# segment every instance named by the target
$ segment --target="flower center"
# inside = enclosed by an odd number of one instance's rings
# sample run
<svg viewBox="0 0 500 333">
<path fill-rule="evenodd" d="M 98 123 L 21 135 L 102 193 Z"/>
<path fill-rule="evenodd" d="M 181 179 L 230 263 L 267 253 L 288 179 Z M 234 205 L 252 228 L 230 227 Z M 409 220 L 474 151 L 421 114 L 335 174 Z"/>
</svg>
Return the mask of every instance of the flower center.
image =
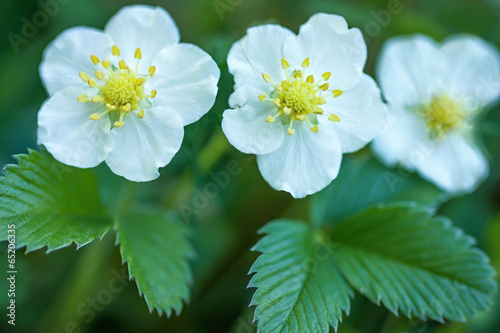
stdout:
<svg viewBox="0 0 500 333">
<path fill-rule="evenodd" d="M 434 95 L 432 98 L 430 103 L 426 106 L 422 115 L 428 127 L 431 131 L 431 135 L 439 137 L 440 139 L 444 139 L 446 134 L 462 125 L 464 121 L 468 116 L 465 111 L 462 103 L 449 97 L 448 95 L 439 95 L 441 96 Z"/>
<path fill-rule="evenodd" d="M 268 83 L 273 84 L 275 90 L 267 97 L 264 93 L 258 96 L 262 102 L 271 101 L 278 109 L 277 114 L 266 117 L 266 122 L 270 123 L 274 122 L 277 117 L 281 117 L 285 124 L 288 122 L 289 126 L 287 131 L 290 136 L 294 134 L 293 124 L 296 120 L 301 121 L 305 121 L 310 125 L 310 129 L 317 134 L 318 130 L 317 121 L 317 116 L 323 115 L 324 111 L 320 106 L 326 104 L 328 95 L 322 95 L 329 89 L 329 83 L 327 82 L 331 76 L 331 72 L 327 72 L 323 73 L 320 80 L 316 81 L 313 75 L 306 76 L 306 70 L 310 65 L 310 59 L 307 58 L 303 61 L 301 70 L 289 71 L 290 65 L 287 60 L 283 58 L 281 62 L 282 67 L 286 74 L 287 79 L 279 83 L 273 82 L 271 76 L 265 73 L 262 74 L 264 80 Z M 343 92 L 343 90 L 331 90 L 333 98 L 340 96 Z M 328 119 L 334 122 L 340 121 L 340 118 L 334 114 L 330 114 Z"/>
<path fill-rule="evenodd" d="M 92 88 L 96 86 L 99 90 L 98 94 L 90 98 L 85 94 L 78 97 L 78 101 L 85 103 L 102 103 L 106 109 L 103 113 L 95 113 L 90 116 L 90 119 L 95 120 L 101 119 L 101 117 L 113 111 L 117 113 L 119 118 L 114 122 L 114 126 L 118 128 L 123 127 L 125 115 L 133 111 L 137 111 L 137 116 L 142 119 L 144 116 L 144 110 L 139 106 L 141 100 L 148 97 L 153 98 L 156 96 L 156 90 L 152 90 L 149 96 L 144 93 L 144 83 L 155 73 L 156 67 L 152 66 L 148 69 L 149 75 L 142 75 L 138 74 L 139 61 L 142 57 L 142 53 L 140 48 L 136 49 L 134 56 L 137 60 L 135 70 L 132 71 L 126 62 L 121 59 L 121 51 L 115 44 L 112 48 L 112 55 L 117 57 L 119 61 L 118 67 L 113 66 L 109 60 L 101 60 L 95 55 L 90 56 L 92 63 L 99 68 L 94 72 L 96 80 L 88 74 L 83 72 L 79 73 L 80 78 Z"/>
</svg>

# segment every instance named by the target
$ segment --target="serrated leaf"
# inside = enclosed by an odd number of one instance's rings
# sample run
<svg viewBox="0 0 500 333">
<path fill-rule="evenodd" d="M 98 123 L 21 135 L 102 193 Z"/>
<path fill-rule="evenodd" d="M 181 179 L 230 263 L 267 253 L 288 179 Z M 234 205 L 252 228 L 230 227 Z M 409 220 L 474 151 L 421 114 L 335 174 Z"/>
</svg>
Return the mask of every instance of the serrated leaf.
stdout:
<svg viewBox="0 0 500 333">
<path fill-rule="evenodd" d="M 486 255 L 481 251 L 473 247 L 474 241 L 471 237 L 465 236 L 460 229 L 453 228 L 449 220 L 443 217 L 431 217 L 427 211 L 406 205 L 384 207 L 374 207 L 351 217 L 334 226 L 331 235 L 331 240 L 340 246 L 334 251 L 334 256 L 343 274 L 352 286 L 375 303 L 380 303 L 396 314 L 400 311 L 408 317 L 414 316 L 423 320 L 429 318 L 439 321 L 445 319 L 462 321 L 480 311 L 488 309 L 496 285 L 493 278 L 494 272 Z"/>
<path fill-rule="evenodd" d="M 388 203 L 407 201 L 416 201 L 419 205 L 434 207 L 446 198 L 445 194 L 429 183 L 417 176 L 401 169 L 387 169 L 368 155 L 352 157 L 344 161 L 338 177 L 326 188 L 312 197 L 312 219 L 316 225 L 327 225 L 381 202 Z"/>
<path fill-rule="evenodd" d="M 135 279 L 140 293 L 145 299 L 150 310 L 157 309 L 160 315 L 164 312 L 170 317 L 173 310 L 178 314 L 182 311 L 183 302 L 188 302 L 190 292 L 189 285 L 192 281 L 192 274 L 188 259 L 193 257 L 194 253 L 188 238 L 188 229 L 186 225 L 173 219 L 161 212 L 138 212 L 119 217 L 116 221 L 117 241 L 120 245 L 120 249 L 123 260 L 128 264 L 131 278 Z"/>
<path fill-rule="evenodd" d="M 16 229 L 15 237 L 17 249 L 27 245 L 27 252 L 47 246 L 47 252 L 69 245 L 73 242 L 79 247 L 88 243 L 97 237 L 102 237 L 112 225 L 112 220 L 103 210 L 99 201 L 98 189 L 93 171 L 66 166 L 58 162 L 46 151 L 41 152 L 30 150 L 28 155 L 16 155 L 19 165 L 8 165 L 4 171 L 5 177 L 0 177 L 0 240 L 6 240 L 8 236 L 8 226 L 14 224 Z"/>
<path fill-rule="evenodd" d="M 329 252 L 330 250 L 314 232 L 304 223 L 287 220 L 280 220 L 267 224 L 260 232 L 268 234 L 258 242 L 254 249 L 262 253 L 251 268 L 250 273 L 255 273 L 248 286 L 257 288 L 252 300 L 252 304 L 257 306 L 255 310 L 255 318 L 258 322 L 258 331 L 263 332 L 329 332 L 329 326 L 336 328 L 342 316 L 342 311 L 349 312 L 350 302 L 352 291 L 338 270 Z"/>
</svg>

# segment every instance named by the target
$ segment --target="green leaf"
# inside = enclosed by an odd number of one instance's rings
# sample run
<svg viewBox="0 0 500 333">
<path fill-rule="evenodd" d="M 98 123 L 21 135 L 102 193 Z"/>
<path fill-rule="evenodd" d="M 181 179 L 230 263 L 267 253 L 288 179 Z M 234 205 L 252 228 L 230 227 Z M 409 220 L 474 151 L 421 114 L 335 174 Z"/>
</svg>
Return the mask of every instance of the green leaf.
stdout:
<svg viewBox="0 0 500 333">
<path fill-rule="evenodd" d="M 155 212 L 138 212 L 119 217 L 116 222 L 117 241 L 120 245 L 121 254 L 124 261 L 128 263 L 131 278 L 135 278 L 140 294 L 144 296 L 151 312 L 156 308 L 160 315 L 165 311 L 169 317 L 174 309 L 178 315 L 182 311 L 183 301 L 188 302 L 190 290 L 189 285 L 192 281 L 192 274 L 188 259 L 193 257 L 194 253 L 188 238 L 188 229 L 186 225 L 171 218 L 163 213 Z"/>
<path fill-rule="evenodd" d="M 250 273 L 255 273 L 248 286 L 258 288 L 253 296 L 252 304 L 257 306 L 255 310 L 255 318 L 258 322 L 258 329 L 262 332 L 328 332 L 330 325 L 336 329 L 342 315 L 342 311 L 349 312 L 350 304 L 350 298 L 353 292 L 341 275 L 336 266 L 331 255 L 331 249 L 305 224 L 288 220 L 280 220 L 267 224 L 260 232 L 268 234 L 258 242 L 254 249 L 262 253 L 251 268 Z"/>
<path fill-rule="evenodd" d="M 102 237 L 112 225 L 112 220 L 103 210 L 99 200 L 97 184 L 93 171 L 69 167 L 58 162 L 46 151 L 41 152 L 30 150 L 28 155 L 16 155 L 19 165 L 8 165 L 4 172 L 6 177 L 0 177 L 0 240 L 8 240 L 9 230 L 8 225 L 15 225 L 15 234 L 16 248 L 27 246 L 27 252 L 47 246 L 47 252 L 69 245 L 73 242 L 79 247 L 88 243 L 97 237 Z"/>
<path fill-rule="evenodd" d="M 408 317 L 415 316 L 422 320 L 429 318 L 439 321 L 445 319 L 462 321 L 489 307 L 496 287 L 493 277 L 494 273 L 487 257 L 482 251 L 472 247 L 474 240 L 470 237 L 464 235 L 460 229 L 453 228 L 449 220 L 442 217 L 431 217 L 427 211 L 410 206 L 401 205 L 385 207 L 375 207 L 346 219 L 333 227 L 331 241 L 339 246 L 334 252 L 334 256 L 343 274 L 353 287 L 377 304 L 381 303 L 395 314 L 399 311 Z"/>
<path fill-rule="evenodd" d="M 387 203 L 406 201 L 415 201 L 424 206 L 435 206 L 446 197 L 440 190 L 416 175 L 402 169 L 387 169 L 368 155 L 354 156 L 344 161 L 338 177 L 327 187 L 322 191 L 313 196 L 312 207 L 312 219 L 316 225 L 325 225 L 338 220 L 382 202 Z"/>
</svg>

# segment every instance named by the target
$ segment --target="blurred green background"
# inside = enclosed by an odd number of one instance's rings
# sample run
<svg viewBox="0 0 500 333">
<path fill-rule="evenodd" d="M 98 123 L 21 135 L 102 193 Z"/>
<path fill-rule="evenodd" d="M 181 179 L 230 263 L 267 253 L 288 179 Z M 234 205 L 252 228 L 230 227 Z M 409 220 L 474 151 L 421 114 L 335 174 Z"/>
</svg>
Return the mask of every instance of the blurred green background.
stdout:
<svg viewBox="0 0 500 333">
<path fill-rule="evenodd" d="M 158 204 L 178 212 L 179 205 L 192 202 L 197 192 L 213 180 L 210 172 L 217 173 L 226 169 L 229 162 L 236 160 L 242 171 L 209 202 L 199 202 L 199 212 L 189 219 L 193 230 L 193 239 L 198 255 L 193 263 L 194 277 L 191 301 L 180 315 L 169 318 L 149 313 L 145 302 L 138 294 L 136 285 L 117 279 L 122 273 L 121 261 L 112 231 L 102 239 L 75 252 L 74 246 L 46 255 L 43 251 L 17 256 L 18 265 L 17 324 L 14 330 L 7 326 L 5 318 L 0 321 L 0 331 L 32 332 L 255 332 L 252 324 L 253 308 L 248 308 L 253 290 L 245 289 L 249 279 L 247 273 L 256 256 L 250 249 L 259 238 L 256 231 L 269 220 L 284 216 L 308 219 L 308 200 L 292 200 L 288 194 L 272 190 L 259 174 L 254 158 L 241 154 L 228 144 L 220 129 L 220 121 L 233 85 L 225 60 L 230 46 L 245 34 L 247 27 L 263 23 L 278 23 L 295 31 L 313 14 L 319 12 L 335 13 L 345 17 L 350 26 L 360 28 L 365 34 L 369 51 L 366 72 L 372 75 L 378 51 L 385 40 L 391 36 L 420 32 L 439 40 L 456 33 L 472 33 L 500 46 L 500 0 L 470 0 L 353 0 L 345 1 L 323 0 L 192 0 L 176 1 L 44 0 L 38 1 L 0 0 L 0 166 L 15 162 L 12 156 L 36 147 L 36 117 L 39 107 L 47 97 L 38 74 L 38 68 L 44 47 L 65 29 L 79 25 L 101 28 L 118 9 L 127 4 L 143 3 L 162 6 L 170 12 L 180 29 L 182 41 L 199 45 L 213 57 L 222 71 L 219 94 L 214 108 L 200 121 L 187 127 L 183 146 L 170 165 L 161 170 L 162 178 L 152 183 L 132 185 L 140 204 Z M 500 110 L 498 106 L 488 113 L 480 128 L 491 163 L 491 175 L 476 193 L 452 200 L 440 208 L 440 213 L 453 219 L 457 225 L 478 239 L 479 246 L 491 256 L 496 269 L 500 270 Z M 356 295 L 350 316 L 340 325 L 339 332 L 500 332 L 500 297 L 492 310 L 465 324 L 450 324 L 424 323 L 394 316 L 384 309 L 371 304 L 360 295 Z M 31 37 L 22 36 L 23 26 L 41 11 L 46 3 L 57 3 L 57 8 Z M 102 193 L 104 199 L 120 193 L 125 183 L 102 166 L 97 169 L 102 181 L 112 183 L 115 193 Z M 6 309 L 6 283 L 3 277 L 0 281 L 0 307 Z M 111 282 L 124 288 L 109 299 L 103 297 Z M 14 35 L 23 38 L 13 45 Z M 6 261 L 0 258 L 2 271 Z M 368 149 L 357 154 L 370 154 Z M 393 14 L 385 15 L 392 8 Z"/>
</svg>

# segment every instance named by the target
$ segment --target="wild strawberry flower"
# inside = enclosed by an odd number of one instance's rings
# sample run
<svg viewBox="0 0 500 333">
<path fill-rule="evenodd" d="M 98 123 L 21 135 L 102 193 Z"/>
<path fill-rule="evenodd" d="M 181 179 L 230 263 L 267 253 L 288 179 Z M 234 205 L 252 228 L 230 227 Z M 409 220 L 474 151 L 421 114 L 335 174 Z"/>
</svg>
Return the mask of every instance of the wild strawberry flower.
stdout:
<svg viewBox="0 0 500 333">
<path fill-rule="evenodd" d="M 373 142 L 373 149 L 383 162 L 391 167 L 399 163 L 408 169 L 417 171 L 421 176 L 444 190 L 451 192 L 471 192 L 489 173 L 488 163 L 475 141 L 475 133 L 476 121 L 481 111 L 496 101 L 500 95 L 500 54 L 495 47 L 479 38 L 468 35 L 455 35 L 439 44 L 422 34 L 409 37 L 396 37 L 386 42 L 379 59 L 377 75 L 384 95 L 388 102 L 389 122 L 386 128 Z"/>
<path fill-rule="evenodd" d="M 62 32 L 45 50 L 40 68 L 40 75 L 50 97 L 44 104 L 38 114 L 38 142 L 46 147 L 56 159 L 66 164 L 83 168 L 95 167 L 104 160 L 114 173 L 133 181 L 148 181 L 159 177 L 158 168 L 167 165 L 179 149 L 183 138 L 183 127 L 196 121 L 209 111 L 215 100 L 220 72 L 212 58 L 198 47 L 190 44 L 179 43 L 179 32 L 173 20 L 165 10 L 159 7 L 137 5 L 123 8 L 109 20 L 103 31 L 86 27 L 75 27 Z"/>
<path fill-rule="evenodd" d="M 228 100 L 231 108 L 224 112 L 222 126 L 224 132 L 231 144 L 244 153 L 256 154 L 259 169 L 265 179 L 274 189 L 287 191 L 297 199 L 321 190 L 336 178 L 340 167 L 342 154 L 357 151 L 369 142 L 386 124 L 387 111 L 381 100 L 379 89 L 372 79 L 363 73 L 367 52 L 361 32 L 354 28 L 349 29 L 344 18 L 336 15 L 315 14 L 301 27 L 298 35 L 278 25 L 266 25 L 250 28 L 244 38 L 234 44 L 228 56 L 228 66 L 235 79 L 235 91 Z"/>
</svg>

